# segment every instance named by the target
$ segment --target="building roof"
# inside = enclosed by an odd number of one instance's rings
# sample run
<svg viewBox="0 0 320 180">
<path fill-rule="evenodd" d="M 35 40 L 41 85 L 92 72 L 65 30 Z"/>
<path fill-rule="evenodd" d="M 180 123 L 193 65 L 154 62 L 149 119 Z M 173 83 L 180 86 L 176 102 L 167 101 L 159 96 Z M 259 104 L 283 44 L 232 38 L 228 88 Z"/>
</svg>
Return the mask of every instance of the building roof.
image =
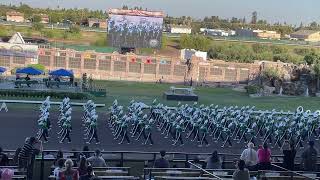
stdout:
<svg viewBox="0 0 320 180">
<path fill-rule="evenodd" d="M 13 16 L 24 16 L 24 14 L 19 12 L 14 11 L 10 11 L 6 13 L 6 15 Z"/>
<path fill-rule="evenodd" d="M 48 18 L 50 17 L 46 14 L 38 14 L 38 16 L 40 16 L 42 18 Z"/>
<path fill-rule="evenodd" d="M 291 34 L 292 35 L 297 35 L 304 36 L 308 36 L 315 33 L 318 33 L 320 31 L 308 30 L 300 30 Z"/>
</svg>

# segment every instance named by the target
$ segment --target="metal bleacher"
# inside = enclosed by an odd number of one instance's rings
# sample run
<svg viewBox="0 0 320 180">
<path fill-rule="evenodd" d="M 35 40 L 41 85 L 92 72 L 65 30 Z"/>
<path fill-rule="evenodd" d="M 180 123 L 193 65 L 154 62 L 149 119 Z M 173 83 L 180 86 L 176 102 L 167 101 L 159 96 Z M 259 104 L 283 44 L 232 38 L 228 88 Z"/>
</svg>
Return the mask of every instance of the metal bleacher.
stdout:
<svg viewBox="0 0 320 180">
<path fill-rule="evenodd" d="M 171 152 L 167 152 L 167 157 L 170 162 L 170 165 L 179 168 L 172 168 L 164 169 L 152 168 L 155 160 L 158 158 L 158 152 L 119 151 L 102 152 L 103 156 L 107 163 L 108 167 L 94 168 L 95 175 L 102 179 L 143 179 L 147 180 L 162 179 L 195 179 L 193 180 L 202 179 L 232 179 L 233 172 L 235 171 L 234 162 L 233 160 L 241 155 L 235 154 L 219 154 L 220 156 L 224 156 L 223 169 L 203 169 L 202 167 L 198 167 L 195 169 L 191 169 L 190 166 L 192 157 L 200 155 L 203 165 L 205 157 L 209 155 L 208 153 L 193 153 Z M 260 179 L 290 180 L 293 179 L 319 179 L 320 175 L 320 172 L 307 172 L 301 171 L 297 168 L 298 171 L 290 171 L 281 167 L 281 162 L 275 162 L 271 171 L 250 171 L 250 176 Z M 55 159 L 53 158 L 57 152 L 57 150 L 49 150 L 51 151 L 44 150 L 40 156 L 36 157 L 33 169 L 33 179 L 49 179 L 54 180 L 52 173 L 54 166 L 52 166 Z M 27 172 L 19 170 L 17 166 L 8 166 L 6 167 L 0 167 L 0 169 L 5 168 L 14 169 L 15 174 L 13 179 L 26 179 Z M 64 158 L 70 158 L 76 161 L 77 159 L 75 155 L 80 153 L 80 151 L 63 151 Z M 11 157 L 14 151 L 5 151 Z M 43 155 L 52 154 L 51 158 Z M 282 156 L 278 156 L 279 160 Z M 87 152 L 92 154 L 94 152 Z M 298 157 L 296 163 L 299 160 Z"/>
</svg>

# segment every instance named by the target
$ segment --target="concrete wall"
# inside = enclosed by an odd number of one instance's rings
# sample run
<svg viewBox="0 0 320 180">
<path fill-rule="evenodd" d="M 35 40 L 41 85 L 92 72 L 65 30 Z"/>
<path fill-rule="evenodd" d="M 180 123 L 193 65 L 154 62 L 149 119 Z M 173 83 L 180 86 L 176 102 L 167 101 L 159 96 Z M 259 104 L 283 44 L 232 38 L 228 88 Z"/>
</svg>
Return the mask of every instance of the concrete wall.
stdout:
<svg viewBox="0 0 320 180">
<path fill-rule="evenodd" d="M 187 82 L 192 78 L 193 82 L 204 83 L 208 84 L 217 82 L 236 83 L 246 82 L 250 79 L 252 79 L 259 73 L 260 64 L 255 63 L 251 64 L 226 62 L 219 60 L 204 61 L 199 58 L 192 56 L 191 64 L 187 66 L 186 62 L 176 58 L 160 56 L 140 56 L 133 54 L 122 55 L 117 53 L 98 53 L 90 51 L 80 52 L 68 49 L 67 50 L 53 49 L 40 49 L 39 52 L 38 62 L 46 67 L 47 70 L 52 70 L 60 68 L 72 69 L 74 72 L 76 77 L 81 77 L 82 73 L 86 73 L 94 79 L 109 80 L 122 80 L 148 82 L 155 82 L 160 79 L 164 82 L 178 83 Z M 10 70 L 16 67 L 21 67 L 26 66 L 31 63 L 32 59 L 22 57 L 4 56 L 0 56 L 0 66 L 4 66 Z"/>
</svg>

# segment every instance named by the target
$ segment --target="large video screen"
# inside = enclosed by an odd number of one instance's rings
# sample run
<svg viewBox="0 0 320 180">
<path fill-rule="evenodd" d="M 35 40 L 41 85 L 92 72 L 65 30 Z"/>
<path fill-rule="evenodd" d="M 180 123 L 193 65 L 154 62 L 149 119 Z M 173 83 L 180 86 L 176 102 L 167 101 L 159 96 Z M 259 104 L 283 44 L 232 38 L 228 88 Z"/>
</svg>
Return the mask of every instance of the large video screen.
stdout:
<svg viewBox="0 0 320 180">
<path fill-rule="evenodd" d="M 162 17 L 135 16 L 129 15 L 120 15 L 112 14 L 109 16 L 108 27 L 108 42 L 109 46 L 124 48 L 160 48 L 161 46 L 162 31 L 163 19 Z"/>
</svg>

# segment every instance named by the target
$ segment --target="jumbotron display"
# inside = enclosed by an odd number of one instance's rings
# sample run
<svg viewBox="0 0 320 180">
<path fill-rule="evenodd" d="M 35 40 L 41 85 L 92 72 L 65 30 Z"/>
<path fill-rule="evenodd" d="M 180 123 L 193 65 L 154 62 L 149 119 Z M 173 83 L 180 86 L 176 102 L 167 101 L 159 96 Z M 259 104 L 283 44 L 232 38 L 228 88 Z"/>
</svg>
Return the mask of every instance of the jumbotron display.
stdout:
<svg viewBox="0 0 320 180">
<path fill-rule="evenodd" d="M 155 12 L 136 10 L 130 10 L 112 9 L 109 11 L 108 30 L 108 43 L 110 46 L 122 48 L 160 48 L 161 44 L 163 24 L 163 20 L 164 14 L 161 12 Z"/>
</svg>

